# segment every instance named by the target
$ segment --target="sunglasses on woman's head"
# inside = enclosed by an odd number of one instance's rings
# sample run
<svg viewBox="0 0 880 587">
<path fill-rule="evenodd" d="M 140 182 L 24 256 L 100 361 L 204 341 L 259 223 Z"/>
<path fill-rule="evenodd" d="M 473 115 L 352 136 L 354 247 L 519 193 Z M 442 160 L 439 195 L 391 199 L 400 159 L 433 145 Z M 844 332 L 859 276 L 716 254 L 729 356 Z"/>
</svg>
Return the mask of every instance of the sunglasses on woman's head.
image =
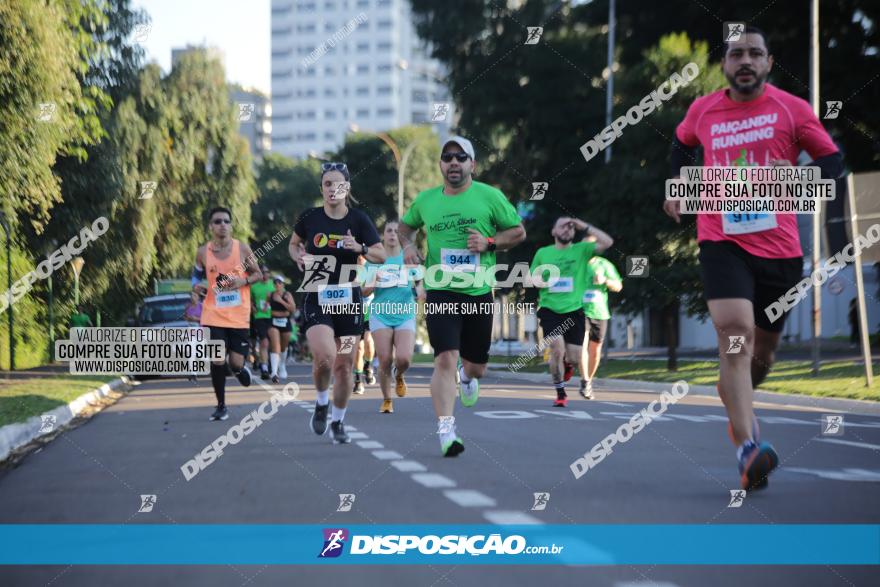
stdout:
<svg viewBox="0 0 880 587">
<path fill-rule="evenodd" d="M 342 171 L 348 170 L 345 163 L 331 162 L 326 163 L 322 163 L 321 168 L 322 172 L 326 172 L 331 170 Z"/>
<path fill-rule="evenodd" d="M 448 163 L 455 159 L 459 162 L 463 162 L 467 161 L 470 157 L 467 153 L 460 152 L 458 153 L 443 153 L 440 157 L 443 162 Z"/>
</svg>

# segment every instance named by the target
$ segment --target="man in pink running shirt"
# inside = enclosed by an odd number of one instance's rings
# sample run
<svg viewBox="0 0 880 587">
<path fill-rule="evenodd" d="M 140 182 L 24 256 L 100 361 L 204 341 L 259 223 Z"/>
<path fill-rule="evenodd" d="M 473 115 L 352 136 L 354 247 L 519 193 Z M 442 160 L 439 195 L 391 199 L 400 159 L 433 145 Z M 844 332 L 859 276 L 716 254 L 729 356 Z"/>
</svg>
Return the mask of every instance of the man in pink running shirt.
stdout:
<svg viewBox="0 0 880 587">
<path fill-rule="evenodd" d="M 730 436 L 736 446 L 742 487 L 749 490 L 766 487 L 768 474 L 778 465 L 778 457 L 771 444 L 760 441 L 757 421 L 753 409 L 753 391 L 768 374 L 786 317 L 771 321 L 764 309 L 792 287 L 802 278 L 803 259 L 795 214 L 701 214 L 697 216 L 699 255 L 705 296 L 718 339 L 720 357 L 719 392 L 728 414 Z M 704 166 L 778 166 L 794 164 L 801 150 L 805 150 L 821 169 L 823 179 L 837 178 L 843 173 L 842 157 L 807 102 L 766 82 L 774 62 L 764 32 L 748 26 L 738 41 L 727 42 L 721 64 L 730 87 L 696 99 L 677 128 L 672 151 L 673 177 L 679 177 L 681 166 L 696 166 L 696 148 L 702 146 Z M 680 223 L 680 201 L 665 201 L 664 212 Z M 741 345 L 739 352 L 728 352 L 732 345 Z"/>
</svg>

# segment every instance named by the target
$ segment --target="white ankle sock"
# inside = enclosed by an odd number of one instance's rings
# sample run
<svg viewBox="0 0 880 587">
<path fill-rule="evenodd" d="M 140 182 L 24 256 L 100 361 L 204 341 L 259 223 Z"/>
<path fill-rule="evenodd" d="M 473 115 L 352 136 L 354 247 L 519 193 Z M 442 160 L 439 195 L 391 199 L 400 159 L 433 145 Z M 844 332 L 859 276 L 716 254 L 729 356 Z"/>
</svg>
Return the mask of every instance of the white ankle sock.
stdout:
<svg viewBox="0 0 880 587">
<path fill-rule="evenodd" d="M 438 435 L 440 440 L 441 446 L 442 446 L 456 439 L 457 436 L 453 428 L 451 432 L 443 433 Z"/>
<path fill-rule="evenodd" d="M 467 377 L 465 373 L 464 367 L 463 366 L 459 368 L 459 371 L 461 382 L 466 384 L 469 383 L 469 382 L 471 378 Z"/>
<path fill-rule="evenodd" d="M 334 422 L 343 420 L 346 412 L 347 408 L 339 408 L 334 405 L 331 408 L 331 421 Z"/>
<path fill-rule="evenodd" d="M 441 444 L 441 446 L 453 440 L 457 437 L 454 422 L 454 418 L 452 425 L 441 419 L 438 422 L 438 434 Z"/>
<path fill-rule="evenodd" d="M 318 390 L 317 393 L 317 405 L 327 405 L 329 402 L 329 389 L 324 391 Z"/>
<path fill-rule="evenodd" d="M 270 353 L 271 375 L 276 375 L 277 373 L 280 356 L 280 353 Z"/>
</svg>

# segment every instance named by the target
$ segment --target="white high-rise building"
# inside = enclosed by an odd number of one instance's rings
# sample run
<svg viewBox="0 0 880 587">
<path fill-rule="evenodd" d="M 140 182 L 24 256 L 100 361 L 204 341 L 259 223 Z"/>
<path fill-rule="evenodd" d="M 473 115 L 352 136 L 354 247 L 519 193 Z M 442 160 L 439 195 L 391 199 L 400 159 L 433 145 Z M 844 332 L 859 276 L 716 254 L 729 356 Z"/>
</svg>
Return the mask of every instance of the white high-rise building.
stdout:
<svg viewBox="0 0 880 587">
<path fill-rule="evenodd" d="M 254 162 L 258 163 L 271 148 L 272 109 L 269 99 L 264 93 L 252 88 L 244 88 L 233 84 L 229 89 L 231 101 L 236 105 L 238 116 L 239 133 L 247 139 Z"/>
<path fill-rule="evenodd" d="M 450 95 L 442 80 L 444 73 L 439 63 L 428 58 L 424 44 L 415 32 L 409 0 L 272 0 L 272 150 L 288 156 L 301 158 L 334 150 L 344 143 L 345 135 L 357 129 L 363 132 L 383 131 L 410 124 L 432 124 L 442 139 L 448 134 L 453 115 Z M 435 104 L 448 104 L 448 111 L 443 115 L 443 106 L 435 115 Z"/>
</svg>

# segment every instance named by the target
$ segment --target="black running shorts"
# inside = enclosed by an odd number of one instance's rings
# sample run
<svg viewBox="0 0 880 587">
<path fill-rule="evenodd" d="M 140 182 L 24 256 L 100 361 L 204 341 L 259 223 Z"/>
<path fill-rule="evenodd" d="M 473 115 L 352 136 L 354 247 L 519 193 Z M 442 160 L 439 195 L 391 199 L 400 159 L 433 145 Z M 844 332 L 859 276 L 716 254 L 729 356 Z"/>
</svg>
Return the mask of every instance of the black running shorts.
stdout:
<svg viewBox="0 0 880 587">
<path fill-rule="evenodd" d="M 756 326 L 766 331 L 778 333 L 782 331 L 786 317 L 785 313 L 775 321 L 771 323 L 765 312 L 766 308 L 793 287 L 802 278 L 803 268 L 803 261 L 802 257 L 778 259 L 765 258 L 752 255 L 734 243 L 726 241 L 704 241 L 699 243 L 699 257 L 706 300 L 737 298 L 752 301 Z"/>
<path fill-rule="evenodd" d="M 257 336 L 260 340 L 264 339 L 268 337 L 268 330 L 271 324 L 271 318 L 256 318 L 252 320 L 252 329 L 256 331 Z"/>
<path fill-rule="evenodd" d="M 486 364 L 489 358 L 494 318 L 494 301 L 491 293 L 475 296 L 443 290 L 428 290 L 426 294 L 426 323 L 430 341 L 435 357 L 445 351 L 458 350 L 461 358 L 476 364 Z"/>
<path fill-rule="evenodd" d="M 589 326 L 589 340 L 592 342 L 599 343 L 603 342 L 607 330 L 608 320 L 602 320 L 586 317 L 586 321 Z"/>
<path fill-rule="evenodd" d="M 544 338 L 551 336 L 557 337 L 561 335 L 565 343 L 578 346 L 582 346 L 585 335 L 585 316 L 582 309 L 567 313 L 561 314 L 555 312 L 547 308 L 539 308 L 537 314 Z"/>
<path fill-rule="evenodd" d="M 245 328 L 229 328 L 209 325 L 211 340 L 221 340 L 225 342 L 226 349 L 227 353 L 234 352 L 244 356 L 248 356 L 249 346 L 249 329 Z"/>
<path fill-rule="evenodd" d="M 304 319 L 304 333 L 313 326 L 321 324 L 331 327 L 335 337 L 356 335 L 360 337 L 363 333 L 363 312 L 361 291 L 359 287 L 354 287 L 352 291 L 352 304 L 332 306 L 322 306 L 318 301 L 318 294 L 308 292 L 305 296 L 302 311 Z"/>
</svg>

